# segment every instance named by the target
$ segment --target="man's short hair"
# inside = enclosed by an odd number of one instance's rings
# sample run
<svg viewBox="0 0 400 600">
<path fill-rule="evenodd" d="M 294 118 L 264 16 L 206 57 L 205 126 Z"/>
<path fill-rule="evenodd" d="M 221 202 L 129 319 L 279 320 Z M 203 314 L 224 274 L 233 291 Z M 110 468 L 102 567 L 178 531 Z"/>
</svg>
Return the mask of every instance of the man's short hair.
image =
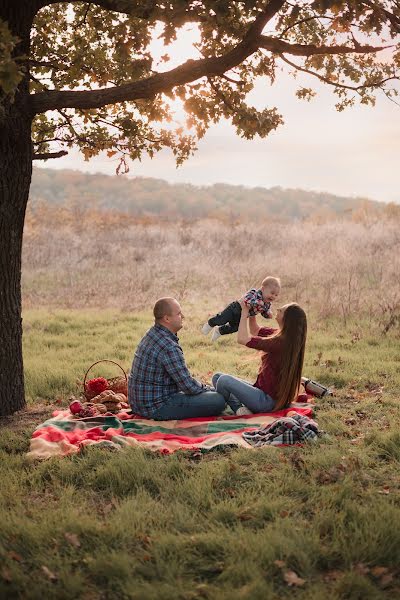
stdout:
<svg viewBox="0 0 400 600">
<path fill-rule="evenodd" d="M 157 300 L 154 306 L 153 311 L 154 317 L 156 321 L 160 320 L 165 316 L 171 314 L 172 310 L 172 303 L 175 299 L 171 297 L 165 297 Z"/>
</svg>

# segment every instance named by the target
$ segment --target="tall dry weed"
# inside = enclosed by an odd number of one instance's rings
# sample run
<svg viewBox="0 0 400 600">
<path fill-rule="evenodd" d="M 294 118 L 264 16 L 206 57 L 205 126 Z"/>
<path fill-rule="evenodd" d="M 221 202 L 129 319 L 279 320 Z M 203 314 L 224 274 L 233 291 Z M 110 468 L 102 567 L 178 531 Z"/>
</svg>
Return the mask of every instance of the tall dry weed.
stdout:
<svg viewBox="0 0 400 600">
<path fill-rule="evenodd" d="M 140 220 L 114 213 L 100 213 L 90 209 L 56 209 L 43 205 L 28 214 L 23 251 L 23 289 L 25 306 L 74 307 L 110 307 L 133 310 L 152 304 L 157 297 L 170 294 L 190 303 L 203 303 L 213 308 L 237 297 L 251 286 L 257 286 L 267 274 L 279 275 L 282 281 L 282 301 L 296 301 L 318 312 L 321 316 L 340 315 L 345 323 L 351 315 L 371 313 L 379 316 L 380 307 L 397 307 L 400 296 L 400 232 L 397 219 L 374 220 L 368 219 L 291 223 L 265 221 L 257 223 L 213 219 L 189 222 L 146 219 Z"/>
</svg>

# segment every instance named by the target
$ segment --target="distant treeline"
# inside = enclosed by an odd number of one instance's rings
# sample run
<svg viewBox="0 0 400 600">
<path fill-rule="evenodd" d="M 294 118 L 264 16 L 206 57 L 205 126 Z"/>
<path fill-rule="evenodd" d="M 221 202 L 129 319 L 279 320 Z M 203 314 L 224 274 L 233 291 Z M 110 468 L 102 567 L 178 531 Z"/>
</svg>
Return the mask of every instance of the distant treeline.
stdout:
<svg viewBox="0 0 400 600">
<path fill-rule="evenodd" d="M 253 188 L 223 184 L 216 184 L 209 186 L 197 186 L 189 184 L 171 184 L 161 179 L 140 177 L 130 178 L 100 174 L 90 174 L 79 171 L 35 168 L 30 195 L 32 208 L 39 201 L 62 206 L 69 205 L 108 211 L 112 210 L 138 217 L 152 216 L 171 217 L 175 216 L 188 219 L 209 217 L 258 220 L 269 218 L 276 220 L 302 220 L 319 216 L 327 218 L 342 215 L 350 215 L 355 211 L 366 208 L 378 211 L 386 205 L 361 198 L 341 197 L 326 193 L 320 193 L 298 189 L 284 189 L 280 187 L 266 188 L 259 187 Z"/>
</svg>

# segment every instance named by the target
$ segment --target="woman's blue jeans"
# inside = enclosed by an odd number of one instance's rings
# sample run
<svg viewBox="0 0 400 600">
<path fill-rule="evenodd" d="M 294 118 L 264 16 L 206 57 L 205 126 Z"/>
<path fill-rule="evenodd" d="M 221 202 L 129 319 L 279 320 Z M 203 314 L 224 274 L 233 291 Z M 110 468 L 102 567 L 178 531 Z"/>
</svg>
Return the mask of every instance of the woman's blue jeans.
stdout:
<svg viewBox="0 0 400 600">
<path fill-rule="evenodd" d="M 189 395 L 179 392 L 169 397 L 165 404 L 160 407 L 153 415 L 154 420 L 162 420 L 183 419 L 197 417 L 217 416 L 223 412 L 225 408 L 225 400 L 222 395 L 214 391 L 206 391 L 196 395 Z"/>
<path fill-rule="evenodd" d="M 219 373 L 215 373 L 212 378 L 212 383 L 217 392 L 223 396 L 228 404 L 234 412 L 241 406 L 245 406 L 254 413 L 264 413 L 274 411 L 275 401 L 267 394 L 258 388 L 243 380 L 227 374 Z"/>
</svg>

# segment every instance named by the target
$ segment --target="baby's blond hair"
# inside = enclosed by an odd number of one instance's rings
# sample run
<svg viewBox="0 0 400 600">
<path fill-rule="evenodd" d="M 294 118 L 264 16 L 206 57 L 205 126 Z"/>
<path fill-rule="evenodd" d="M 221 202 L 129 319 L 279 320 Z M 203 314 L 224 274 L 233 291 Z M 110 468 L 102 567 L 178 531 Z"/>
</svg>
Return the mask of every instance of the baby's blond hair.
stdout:
<svg viewBox="0 0 400 600">
<path fill-rule="evenodd" d="M 267 287 L 271 286 L 272 287 L 276 287 L 280 288 L 281 287 L 281 283 L 279 278 L 271 276 L 268 276 L 262 281 L 261 286 L 263 287 Z"/>
</svg>

